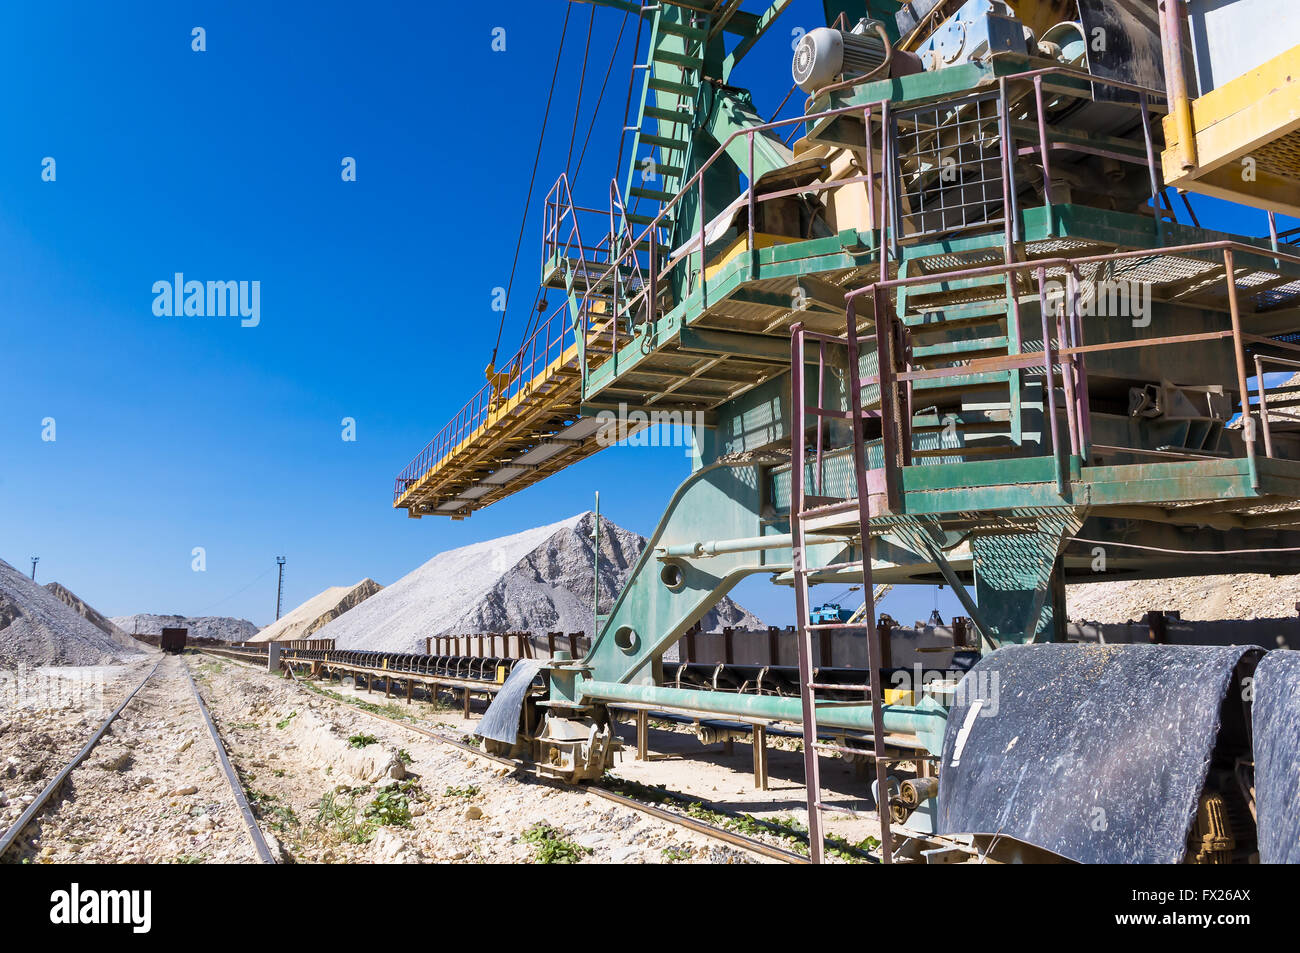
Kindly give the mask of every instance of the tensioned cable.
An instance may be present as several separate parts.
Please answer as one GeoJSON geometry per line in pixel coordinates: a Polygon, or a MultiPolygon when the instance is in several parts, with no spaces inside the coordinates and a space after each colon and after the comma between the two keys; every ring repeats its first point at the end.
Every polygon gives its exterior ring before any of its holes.
{"type": "Polygon", "coordinates": [[[573,180],[576,182],[596,123],[610,77],[618,55],[630,13],[625,13],[611,58],[608,65],[592,117],[577,164],[573,173],[573,180]]]}
{"type": "Polygon", "coordinates": [[[585,77],[589,58],[591,37],[594,30],[594,20],[595,6],[591,5],[590,9],[588,29],[584,49],[573,118],[571,128],[571,133],[565,167],[566,174],[570,174],[570,186],[572,189],[576,176],[570,173],[574,147],[585,87],[585,77]]]}
{"type": "MultiPolygon", "coordinates": [[[[618,56],[630,13],[625,13],[611,57],[606,70],[578,159],[577,165],[573,168],[570,178],[571,188],[575,188],[593,132],[595,128],[612,71],[618,56]]],[[[525,346],[529,338],[533,334],[544,311],[544,307],[538,307],[543,303],[544,289],[540,289],[534,301],[532,312],[520,340],[520,350],[525,346]]],[[[581,87],[578,101],[581,102],[581,87]]],[[[577,116],[575,112],[575,130],[577,116]]],[[[586,64],[584,55],[584,70],[586,64]]],[[[570,151],[573,144],[571,140],[570,151]]]]}
{"type": "Polygon", "coordinates": [[[572,0],[567,4],[561,35],[537,147],[522,215],[509,279],[495,343],[492,352],[492,362],[494,366],[508,309],[509,301],[521,248],[537,172],[539,166],[546,129],[567,34],[567,28],[572,7],[572,0]]]}

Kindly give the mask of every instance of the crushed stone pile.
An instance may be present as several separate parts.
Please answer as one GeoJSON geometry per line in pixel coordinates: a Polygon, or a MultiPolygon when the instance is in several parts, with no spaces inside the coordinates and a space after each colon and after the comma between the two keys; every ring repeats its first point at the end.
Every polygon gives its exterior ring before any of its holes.
{"type": "Polygon", "coordinates": [[[63,603],[71,608],[88,621],[122,644],[129,645],[134,641],[129,634],[125,632],[70,590],[58,582],[45,583],[45,588],[63,603]]]}
{"type": "Polygon", "coordinates": [[[38,584],[6,562],[0,559],[0,667],[12,669],[21,664],[31,667],[46,665],[98,665],[126,661],[137,656],[144,648],[128,640],[122,641],[90,621],[44,586],[38,584]]]}
{"type": "Polygon", "coordinates": [[[259,632],[259,627],[249,620],[229,617],[186,617],[181,615],[136,614],[127,616],[112,617],[110,621],[128,634],[160,635],[163,627],[183,627],[187,629],[190,638],[210,638],[228,642],[241,642],[249,640],[259,632]]]}
{"type": "Polygon", "coordinates": [[[1148,611],[1178,611],[1185,621],[1203,621],[1295,618],[1300,597],[1300,575],[1231,574],[1219,576],[1117,581],[1069,585],[1067,593],[1068,616],[1071,620],[1110,623],[1141,620],[1148,611]]]}
{"type": "Polygon", "coordinates": [[[383,587],[372,579],[367,578],[351,586],[337,586],[328,588],[284,615],[278,620],[262,629],[251,641],[257,642],[286,641],[312,638],[318,630],[347,611],[359,605],[367,599],[381,591],[383,587]]]}
{"type": "MultiPolygon", "coordinates": [[[[447,634],[524,631],[539,634],[556,631],[591,633],[592,556],[595,513],[587,512],[560,522],[441,553],[314,633],[315,638],[334,638],[339,648],[363,648],[390,651],[423,651],[425,637],[447,634]]],[[[647,540],[602,518],[600,522],[600,612],[610,610],[647,540]]],[[[726,627],[763,628],[760,619],[727,598],[702,619],[702,628],[708,632],[726,627]]]]}

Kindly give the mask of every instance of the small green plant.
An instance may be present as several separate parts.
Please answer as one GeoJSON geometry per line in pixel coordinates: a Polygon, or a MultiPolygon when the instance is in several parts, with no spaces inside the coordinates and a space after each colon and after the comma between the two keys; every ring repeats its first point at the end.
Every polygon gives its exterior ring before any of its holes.
{"type": "Polygon", "coordinates": [[[398,758],[404,765],[408,765],[412,763],[414,759],[413,758],[407,749],[399,748],[396,753],[398,758]]]}
{"type": "Polygon", "coordinates": [[[412,818],[409,799],[406,792],[398,784],[381,790],[365,808],[364,815],[365,820],[379,826],[395,826],[404,827],[409,826],[412,818]]]}
{"type": "Polygon", "coordinates": [[[693,851],[688,847],[669,846],[662,850],[662,855],[666,863],[677,863],[689,860],[693,855],[693,851]]]}
{"type": "Polygon", "coordinates": [[[349,746],[359,749],[379,743],[379,739],[373,735],[366,733],[359,733],[350,736],[348,739],[349,746]]]}
{"type": "Polygon", "coordinates": [[[237,722],[230,725],[231,729],[244,730],[250,730],[257,729],[259,726],[257,722],[237,722]]]}
{"type": "Polygon", "coordinates": [[[288,716],[276,723],[276,728],[280,730],[287,728],[291,721],[296,715],[296,711],[292,711],[288,716]]]}
{"type": "Polygon", "coordinates": [[[367,843],[373,836],[373,831],[369,825],[358,821],[355,806],[350,798],[341,798],[332,790],[320,798],[317,809],[317,823],[331,830],[344,842],[359,844],[367,843]]]}
{"type": "Polygon", "coordinates": [[[577,844],[564,838],[563,832],[543,822],[538,822],[523,833],[522,840],[534,846],[534,864],[572,864],[580,862],[583,856],[592,853],[591,849],[577,844]]]}
{"type": "Polygon", "coordinates": [[[293,808],[287,805],[271,805],[264,816],[271,818],[269,825],[273,830],[283,832],[292,827],[300,827],[300,822],[293,808]]]}
{"type": "Polygon", "coordinates": [[[457,787],[447,786],[443,796],[467,799],[471,799],[477,795],[480,790],[478,786],[473,785],[469,785],[464,787],[457,787]]]}

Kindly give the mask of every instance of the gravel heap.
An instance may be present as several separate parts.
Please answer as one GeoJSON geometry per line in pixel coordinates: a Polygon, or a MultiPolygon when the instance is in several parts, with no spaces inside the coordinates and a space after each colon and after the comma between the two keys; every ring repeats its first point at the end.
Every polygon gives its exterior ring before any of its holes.
{"type": "Polygon", "coordinates": [[[1295,619],[1300,598],[1300,575],[1271,576],[1262,574],[1233,574],[1220,576],[1118,581],[1070,585],[1067,594],[1068,617],[1073,620],[1109,623],[1141,620],[1148,611],[1179,611],[1182,619],[1189,621],[1242,620],[1265,618],[1295,619]]]}
{"type": "MultiPolygon", "coordinates": [[[[592,538],[595,515],[590,511],[550,525],[444,552],[314,633],[317,638],[334,638],[340,648],[364,648],[391,651],[423,651],[425,637],[444,634],[525,631],[543,635],[546,631],[591,632],[592,538]]],[[[600,524],[600,611],[610,610],[647,540],[602,518],[600,524]]],[[[706,631],[724,627],[763,628],[763,622],[727,598],[701,620],[706,631]]]]}
{"type": "Polygon", "coordinates": [[[380,591],[383,587],[372,579],[367,578],[354,585],[330,587],[303,603],[260,631],[251,641],[256,642],[285,641],[311,638],[315,632],[336,618],[380,591]]]}
{"type": "Polygon", "coordinates": [[[128,634],[160,635],[163,627],[183,627],[188,629],[188,638],[209,638],[230,642],[240,642],[249,640],[259,632],[258,626],[249,620],[229,617],[186,617],[179,615],[136,614],[127,616],[112,617],[110,621],[128,634]]]}
{"type": "Polygon", "coordinates": [[[122,644],[129,645],[133,642],[130,635],[122,630],[70,590],[56,581],[45,584],[45,588],[63,603],[71,608],[84,618],[122,644]]]}
{"type": "Polygon", "coordinates": [[[21,663],[32,667],[44,665],[96,665],[125,661],[139,654],[141,647],[119,640],[84,617],[46,588],[36,583],[6,562],[0,559],[0,667],[13,668],[21,663]]]}

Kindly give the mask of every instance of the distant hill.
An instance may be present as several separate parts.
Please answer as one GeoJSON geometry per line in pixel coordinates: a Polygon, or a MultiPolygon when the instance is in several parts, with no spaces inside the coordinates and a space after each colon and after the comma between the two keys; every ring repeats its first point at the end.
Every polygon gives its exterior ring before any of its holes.
{"type": "MultiPolygon", "coordinates": [[[[445,634],[524,631],[540,634],[550,631],[592,632],[592,530],[596,516],[589,512],[570,519],[442,553],[318,630],[313,637],[335,639],[340,648],[368,648],[392,651],[423,651],[425,637],[445,634]]],[[[612,607],[647,540],[602,518],[600,522],[600,608],[603,613],[612,607]]],[[[726,627],[763,628],[760,619],[727,598],[701,620],[705,631],[726,627]]]]}
{"type": "Polygon", "coordinates": [[[228,642],[240,642],[249,640],[258,633],[258,626],[248,620],[228,617],[185,617],[180,615],[137,614],[126,616],[112,617],[110,621],[127,634],[159,635],[163,627],[183,627],[188,629],[188,635],[195,638],[206,637],[228,642]]]}
{"type": "Polygon", "coordinates": [[[308,600],[263,629],[251,641],[255,642],[286,641],[312,638],[319,629],[380,591],[384,588],[369,577],[354,585],[330,587],[308,600]]]}

